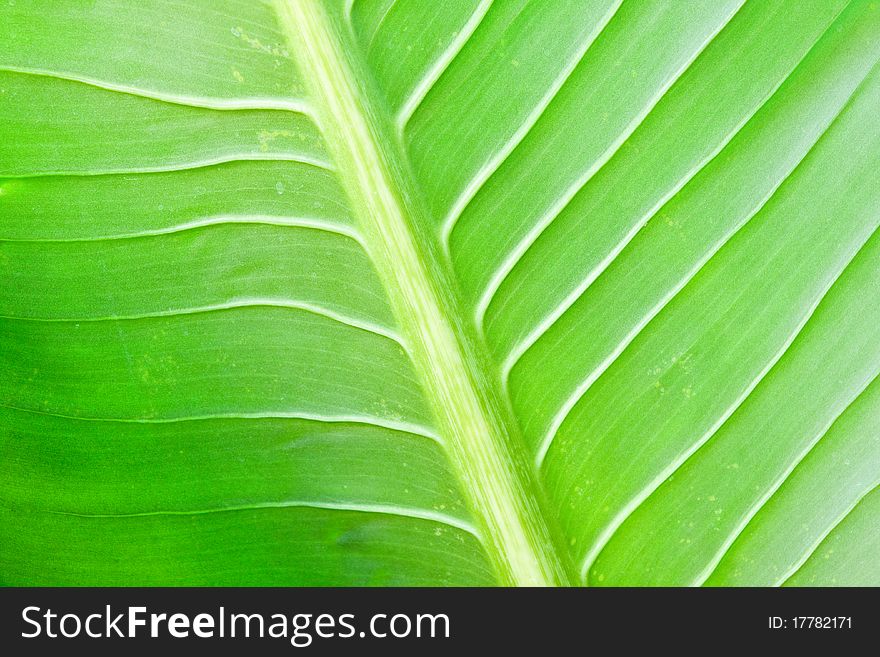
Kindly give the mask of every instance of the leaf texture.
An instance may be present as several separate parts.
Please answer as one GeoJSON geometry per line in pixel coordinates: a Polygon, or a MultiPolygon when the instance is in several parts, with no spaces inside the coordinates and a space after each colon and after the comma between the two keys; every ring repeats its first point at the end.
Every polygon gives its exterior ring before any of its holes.
{"type": "Polygon", "coordinates": [[[880,501],[880,181],[880,6],[872,0],[797,3],[790,0],[532,0],[280,0],[48,2],[0,2],[0,447],[0,580],[5,584],[486,585],[870,585],[880,583],[877,512],[880,501]]]}

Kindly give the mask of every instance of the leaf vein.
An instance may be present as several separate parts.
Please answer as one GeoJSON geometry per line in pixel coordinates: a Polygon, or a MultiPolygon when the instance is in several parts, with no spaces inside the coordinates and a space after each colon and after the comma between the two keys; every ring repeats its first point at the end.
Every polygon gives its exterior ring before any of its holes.
{"type": "Polygon", "coordinates": [[[290,500],[288,501],[259,503],[193,510],[162,510],[142,512],[100,514],[50,510],[53,514],[83,518],[135,518],[161,516],[191,516],[233,512],[273,509],[296,508],[308,508],[343,511],[350,511],[410,518],[429,521],[469,533],[482,542],[482,538],[476,527],[468,522],[450,515],[420,508],[391,505],[339,502],[326,502],[314,500],[290,500]]]}
{"type": "Polygon", "coordinates": [[[145,418],[115,418],[71,415],[5,404],[0,404],[0,408],[20,412],[75,421],[106,423],[139,424],[170,424],[224,420],[248,420],[279,419],[302,420],[330,424],[356,424],[389,430],[427,439],[445,447],[445,442],[433,429],[413,423],[372,416],[354,415],[329,415],[298,411],[285,411],[254,413],[215,413],[192,416],[145,418]]]}
{"type": "Polygon", "coordinates": [[[445,50],[435,61],[424,76],[415,86],[409,97],[403,103],[396,119],[397,134],[402,138],[409,121],[424,99],[451,64],[455,60],[476,31],[491,7],[493,0],[481,0],[480,3],[456,36],[445,50]]]}
{"type": "Polygon", "coordinates": [[[0,65],[0,71],[55,79],[79,83],[102,90],[124,94],[164,103],[199,109],[224,110],[232,111],[245,110],[288,111],[306,116],[314,120],[315,114],[311,107],[303,100],[264,98],[250,98],[228,99],[170,94],[111,82],[85,76],[39,68],[5,65],[0,65]]]}
{"type": "Polygon", "coordinates": [[[563,66],[560,74],[553,81],[534,109],[527,116],[525,120],[501,148],[485,162],[474,177],[464,188],[452,204],[450,209],[441,223],[441,243],[448,255],[451,235],[461,216],[470,203],[493,175],[498,171],[504,162],[522,142],[547,109],[582,61],[590,48],[599,37],[622,4],[622,0],[618,0],[615,4],[605,15],[593,31],[570,59],[563,66]]]}

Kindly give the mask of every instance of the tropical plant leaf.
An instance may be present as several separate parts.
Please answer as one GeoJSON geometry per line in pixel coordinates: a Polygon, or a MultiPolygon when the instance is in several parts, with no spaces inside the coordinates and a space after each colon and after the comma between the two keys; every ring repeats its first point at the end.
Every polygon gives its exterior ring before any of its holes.
{"type": "Polygon", "coordinates": [[[693,2],[597,0],[338,0],[52,0],[0,4],[0,417],[0,578],[4,584],[787,585],[880,584],[880,236],[880,5],[870,0],[700,0],[693,2]]]}

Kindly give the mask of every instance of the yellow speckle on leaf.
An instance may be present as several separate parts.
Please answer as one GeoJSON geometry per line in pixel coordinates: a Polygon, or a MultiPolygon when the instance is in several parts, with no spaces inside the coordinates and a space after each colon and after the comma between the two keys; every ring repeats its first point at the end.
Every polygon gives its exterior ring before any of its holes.
{"type": "Polygon", "coordinates": [[[242,27],[233,27],[230,32],[237,38],[243,41],[250,47],[256,50],[279,57],[289,58],[289,52],[287,49],[277,45],[263,43],[260,39],[249,34],[242,27]]]}
{"type": "Polygon", "coordinates": [[[292,131],[288,130],[261,130],[258,135],[258,138],[261,152],[268,152],[270,145],[279,138],[283,137],[288,138],[297,136],[292,131]]]}

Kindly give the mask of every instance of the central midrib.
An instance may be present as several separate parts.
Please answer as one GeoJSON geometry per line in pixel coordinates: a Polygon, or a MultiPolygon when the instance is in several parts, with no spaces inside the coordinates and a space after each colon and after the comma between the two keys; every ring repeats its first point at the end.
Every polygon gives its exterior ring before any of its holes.
{"type": "Polygon", "coordinates": [[[394,160],[403,156],[383,136],[383,126],[377,121],[353,71],[342,41],[323,8],[314,0],[275,0],[283,28],[318,105],[316,109],[329,148],[340,171],[340,176],[366,235],[370,253],[389,292],[391,304],[409,344],[412,360],[421,377],[454,464],[483,535],[483,542],[503,584],[533,586],[567,585],[574,580],[562,551],[558,549],[541,508],[539,490],[514,423],[506,417],[505,407],[474,349],[480,348],[467,338],[469,328],[461,319],[454,296],[445,292],[444,280],[449,280],[431,249],[421,249],[410,218],[415,211],[404,176],[405,167],[393,167],[394,160]]]}

